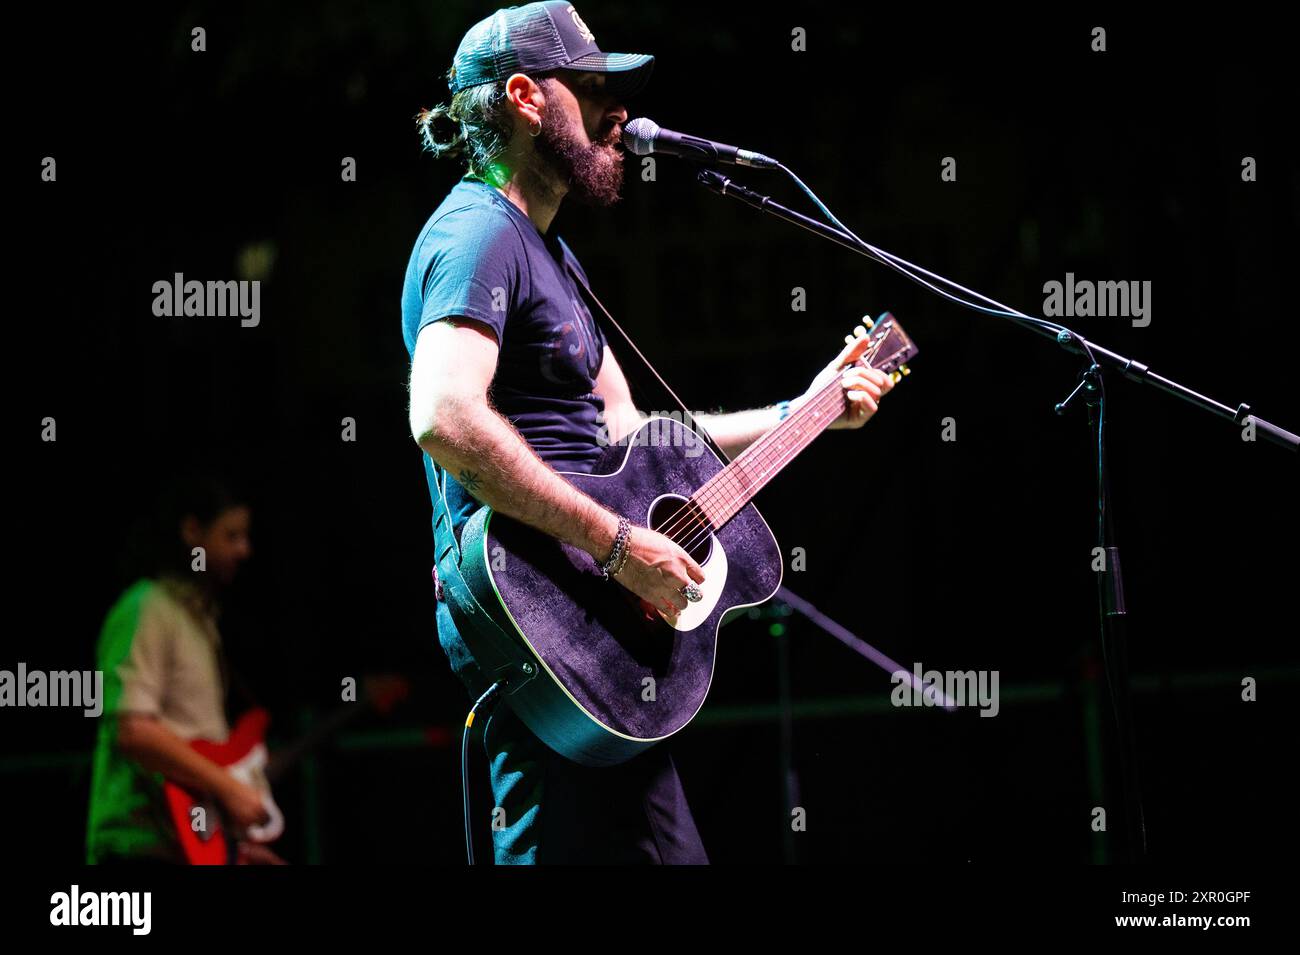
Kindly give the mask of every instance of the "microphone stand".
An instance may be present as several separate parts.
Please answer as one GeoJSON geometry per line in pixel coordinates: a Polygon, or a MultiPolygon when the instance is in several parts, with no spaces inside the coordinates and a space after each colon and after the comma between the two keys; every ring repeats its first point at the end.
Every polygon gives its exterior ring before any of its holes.
{"type": "MultiPolygon", "coordinates": [[[[1088,364],[1073,392],[1054,408],[1059,415],[1081,396],[1086,406],[1096,464],[1098,507],[1098,545],[1103,563],[1097,582],[1103,657],[1115,715],[1124,816],[1131,862],[1146,861],[1146,836],[1136,756],[1135,733],[1128,679],[1124,591],[1112,510],[1108,463],[1105,452],[1103,363],[1137,383],[1150,384],[1201,409],[1253,429],[1268,440],[1296,452],[1300,449],[1300,437],[1253,415],[1245,403],[1232,408],[1151,371],[1147,365],[1104,348],[1067,329],[1053,329],[1021,317],[999,312],[999,316],[1031,331],[1054,339],[1065,350],[1087,356],[1088,364]]],[[[738,200],[816,234],[873,260],[878,257],[847,232],[792,210],[711,169],[701,169],[696,179],[712,191],[738,200]]]]}

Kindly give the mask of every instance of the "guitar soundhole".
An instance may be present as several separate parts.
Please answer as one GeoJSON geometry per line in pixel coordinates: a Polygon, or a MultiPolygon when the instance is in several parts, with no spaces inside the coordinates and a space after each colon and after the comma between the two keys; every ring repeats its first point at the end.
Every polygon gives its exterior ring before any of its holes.
{"type": "Polygon", "coordinates": [[[676,495],[665,495],[652,503],[647,525],[673,539],[699,564],[703,564],[711,553],[713,542],[713,535],[699,510],[684,497],[676,495]]]}

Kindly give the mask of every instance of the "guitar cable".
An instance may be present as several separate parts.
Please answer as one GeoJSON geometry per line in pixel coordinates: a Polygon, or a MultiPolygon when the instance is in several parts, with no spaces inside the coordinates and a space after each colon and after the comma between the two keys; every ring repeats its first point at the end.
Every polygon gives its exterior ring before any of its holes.
{"type": "Polygon", "coordinates": [[[494,702],[500,693],[501,683],[497,682],[481,695],[470,709],[464,726],[462,742],[461,763],[463,790],[463,807],[468,865],[475,865],[472,834],[470,786],[468,770],[468,747],[471,731],[478,709],[485,704],[494,702]]]}

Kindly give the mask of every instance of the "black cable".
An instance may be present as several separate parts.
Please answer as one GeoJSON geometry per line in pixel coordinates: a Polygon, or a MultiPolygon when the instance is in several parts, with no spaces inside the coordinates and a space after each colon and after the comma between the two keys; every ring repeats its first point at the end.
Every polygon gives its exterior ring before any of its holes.
{"type": "Polygon", "coordinates": [[[461,766],[463,789],[463,804],[467,857],[469,866],[475,864],[472,835],[470,786],[468,771],[468,745],[472,726],[479,707],[496,699],[500,691],[501,683],[494,683],[473,705],[467,716],[463,732],[461,760],[461,766]]]}
{"type": "Polygon", "coordinates": [[[1059,343],[1064,344],[1071,339],[1076,340],[1091,363],[1096,364],[1095,358],[1085,339],[1064,325],[1025,314],[891,253],[867,243],[841,222],[804,182],[790,169],[779,162],[776,166],[789,176],[834,226],[857,244],[867,257],[894,270],[945,298],[958,304],[982,313],[1006,318],[1056,332],[1059,343]],[[997,306],[997,308],[989,308],[950,293],[921,277],[921,273],[944,284],[997,306]]]}

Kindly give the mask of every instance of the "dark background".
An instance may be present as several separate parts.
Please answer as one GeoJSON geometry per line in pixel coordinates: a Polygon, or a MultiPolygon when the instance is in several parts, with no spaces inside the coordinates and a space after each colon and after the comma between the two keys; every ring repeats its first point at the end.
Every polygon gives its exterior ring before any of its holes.
{"type": "MultiPolygon", "coordinates": [[[[17,137],[9,331],[13,612],[0,667],[89,668],[103,615],[125,584],[115,565],[124,535],[169,477],[196,463],[238,474],[253,498],[255,554],[229,601],[222,632],[286,741],[336,707],[341,679],[373,672],[406,673],[415,692],[391,717],[362,719],[279,790],[290,825],[281,850],[295,862],[462,862],[458,727],[469,704],[434,635],[428,493],[408,424],[398,295],[415,235],[458,173],[421,153],[412,116],[447,97],[442,78],[460,36],[491,4],[377,2],[296,6],[191,3],[165,13],[25,11],[9,38],[29,69],[11,88],[17,137]],[[155,280],[240,278],[249,248],[270,254],[258,329],[233,318],[158,319],[151,312],[155,280]],[[58,183],[38,181],[42,157],[57,158],[58,183]],[[207,28],[207,53],[189,51],[192,26],[207,28]],[[38,440],[43,417],[58,420],[58,442],[38,440]],[[357,159],[358,182],[340,181],[341,158],[357,159]],[[342,417],[357,419],[358,441],[340,441],[342,417]]],[[[708,850],[715,862],[926,862],[1110,861],[1123,855],[1105,691],[1098,675],[1092,452],[1083,411],[1052,413],[1075,383],[1081,362],[1043,339],[945,302],[887,270],[698,187],[689,165],[662,158],[652,183],[629,161],[624,203],[609,212],[566,207],[556,222],[613,312],[692,408],[753,408],[800,393],[862,315],[893,310],[922,348],[912,372],[863,431],[827,433],[757,500],[784,550],[806,548],[807,571],[786,573],[788,587],[907,667],[999,670],[1003,702],[997,719],[888,707],[889,676],[795,615],[777,640],[768,620],[741,620],[722,631],[715,685],[702,715],[673,745],[708,850]],[[809,830],[787,840],[776,710],[782,639],[796,705],[792,752],[809,830]],[[1110,809],[1110,833],[1090,831],[1094,805],[1110,809]],[[790,312],[793,287],[807,289],[808,311],[790,312]],[[943,418],[956,419],[957,441],[940,441],[943,418]]],[[[1300,430],[1293,279],[1300,177],[1289,133],[1298,110],[1278,23],[1142,22],[1125,13],[966,16],[822,8],[588,2],[578,6],[604,50],[656,53],[655,77],[629,113],[780,156],[863,238],[1035,315],[1047,280],[1151,280],[1153,320],[1145,329],[1115,318],[1065,320],[1082,332],[1230,405],[1248,401],[1263,418],[1300,430]],[[957,157],[958,182],[940,182],[941,157],[957,157]],[[1094,25],[1108,28],[1108,52],[1089,52],[1094,25]],[[1241,157],[1258,159],[1258,182],[1241,182],[1241,157]],[[790,51],[792,27],[807,28],[808,52],[790,51]]],[[[1130,649],[1151,854],[1157,860],[1265,860],[1297,844],[1293,797],[1296,557],[1295,457],[1156,391],[1112,377],[1108,388],[1114,495],[1131,615],[1130,649]],[[1245,676],[1259,680],[1259,702],[1240,702],[1245,676]]],[[[9,844],[62,862],[81,858],[94,722],[66,712],[5,711],[0,786],[21,821],[9,844]]],[[[740,178],[807,212],[808,203],[775,173],[744,172],[740,178]]],[[[476,747],[480,824],[490,807],[476,747]]]]}

